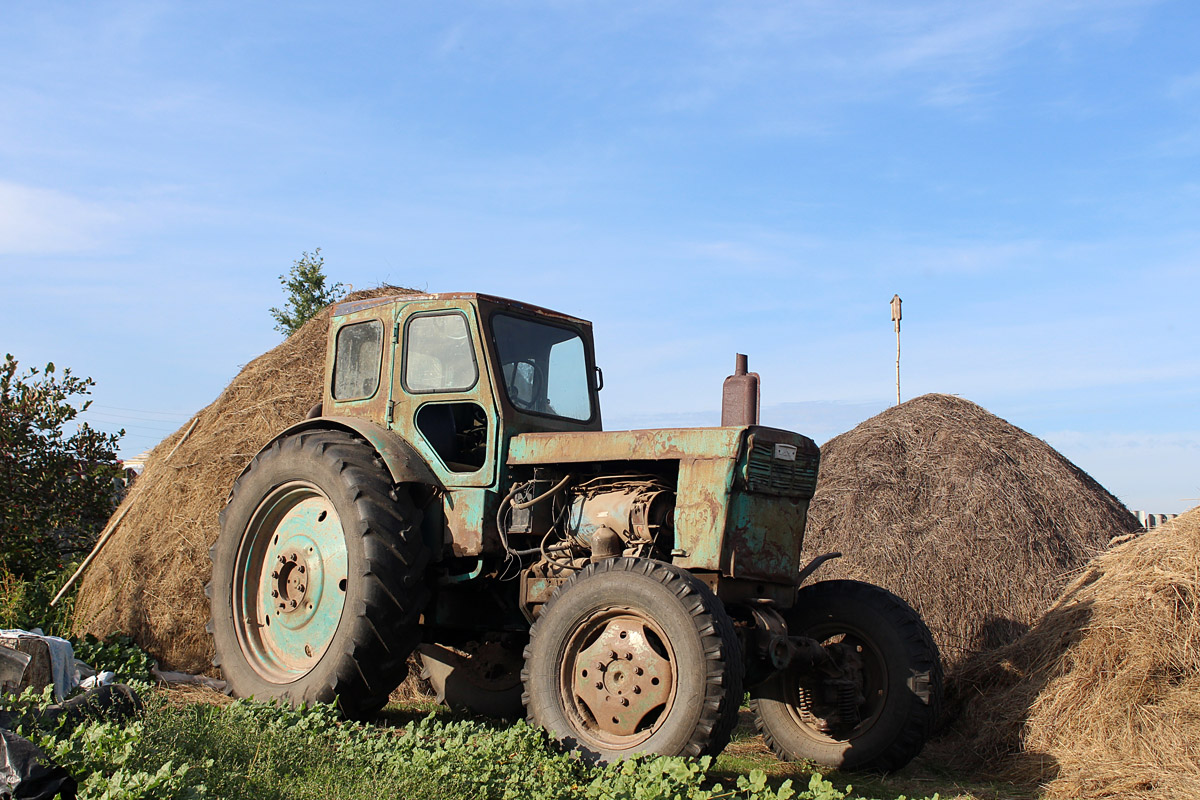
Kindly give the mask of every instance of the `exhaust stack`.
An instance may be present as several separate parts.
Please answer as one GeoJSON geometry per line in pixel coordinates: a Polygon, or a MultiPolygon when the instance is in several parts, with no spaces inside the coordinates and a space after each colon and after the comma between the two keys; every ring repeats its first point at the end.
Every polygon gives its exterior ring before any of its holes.
{"type": "Polygon", "coordinates": [[[760,405],[760,376],[756,373],[748,372],[748,356],[738,353],[736,357],[735,373],[725,379],[723,386],[723,394],[721,426],[740,426],[758,424],[760,405]]]}

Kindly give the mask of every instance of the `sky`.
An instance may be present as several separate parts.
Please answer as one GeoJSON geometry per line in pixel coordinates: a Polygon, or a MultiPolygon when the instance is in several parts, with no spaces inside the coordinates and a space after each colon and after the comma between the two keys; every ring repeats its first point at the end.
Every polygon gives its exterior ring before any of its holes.
{"type": "Polygon", "coordinates": [[[52,361],[96,380],[88,422],[105,430],[125,429],[124,457],[146,450],[215,398],[242,365],[282,340],[267,309],[284,301],[279,279],[303,253],[320,247],[330,279],[361,289],[385,282],[430,291],[476,291],[511,297],[593,320],[606,384],[602,397],[606,428],[719,424],[720,384],[742,351],[763,380],[763,421],[825,441],[895,403],[896,342],[888,302],[902,296],[901,391],[904,400],[932,391],[960,395],[1051,443],[1133,509],[1178,514],[1200,500],[1200,5],[1146,0],[944,2],[563,0],[430,3],[58,2],[3,0],[0,18],[0,347],[29,368],[52,361]]]}

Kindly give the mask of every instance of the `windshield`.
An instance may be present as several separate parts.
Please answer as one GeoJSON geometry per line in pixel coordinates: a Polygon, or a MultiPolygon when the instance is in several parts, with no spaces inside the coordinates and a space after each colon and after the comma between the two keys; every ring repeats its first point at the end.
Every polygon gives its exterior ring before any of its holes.
{"type": "Polygon", "coordinates": [[[501,372],[509,401],[520,410],[583,421],[592,418],[590,389],[583,341],[575,331],[518,317],[497,314],[491,323],[501,365],[501,372]]]}

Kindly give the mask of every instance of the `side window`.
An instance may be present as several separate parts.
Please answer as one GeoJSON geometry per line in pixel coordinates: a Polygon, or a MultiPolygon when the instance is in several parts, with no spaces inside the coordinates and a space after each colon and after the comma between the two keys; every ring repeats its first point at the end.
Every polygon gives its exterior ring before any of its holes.
{"type": "Polygon", "coordinates": [[[404,384],[408,391],[416,393],[467,391],[476,385],[478,373],[466,318],[461,313],[442,313],[416,316],[408,322],[405,335],[404,384]]]}
{"type": "Polygon", "coordinates": [[[349,324],[338,330],[336,342],[336,356],[332,391],[334,399],[343,401],[369,398],[374,395],[379,386],[382,355],[383,325],[378,319],[364,322],[349,324]]]}

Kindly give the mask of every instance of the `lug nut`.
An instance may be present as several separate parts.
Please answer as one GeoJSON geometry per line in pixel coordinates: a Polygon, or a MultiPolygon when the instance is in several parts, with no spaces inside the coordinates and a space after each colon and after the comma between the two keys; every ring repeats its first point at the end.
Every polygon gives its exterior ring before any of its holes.
{"type": "Polygon", "coordinates": [[[306,591],[305,590],[305,586],[302,584],[297,587],[297,591],[302,592],[306,591]]]}
{"type": "Polygon", "coordinates": [[[625,659],[628,660],[632,660],[633,658],[632,652],[627,652],[625,655],[625,659]]]}
{"type": "Polygon", "coordinates": [[[641,687],[639,686],[634,686],[633,691],[634,694],[640,694],[641,692],[641,687]]]}
{"type": "Polygon", "coordinates": [[[278,579],[279,575],[278,571],[273,571],[270,576],[274,579],[278,579]]]}
{"type": "Polygon", "coordinates": [[[295,609],[299,603],[294,599],[290,601],[291,608],[295,609]]]}
{"type": "Polygon", "coordinates": [[[276,590],[272,590],[271,595],[274,599],[278,597],[278,591],[276,590]]]}
{"type": "Polygon", "coordinates": [[[627,698],[622,697],[620,700],[620,704],[625,707],[629,707],[630,703],[629,699],[627,698]]]}
{"type": "Polygon", "coordinates": [[[644,671],[641,667],[636,667],[635,666],[634,671],[636,675],[642,675],[644,671]]]}
{"type": "Polygon", "coordinates": [[[305,567],[303,565],[299,565],[297,569],[302,575],[305,571],[305,567]]]}
{"type": "Polygon", "coordinates": [[[599,690],[599,689],[603,689],[603,682],[598,680],[595,684],[595,688],[599,690]]]}

